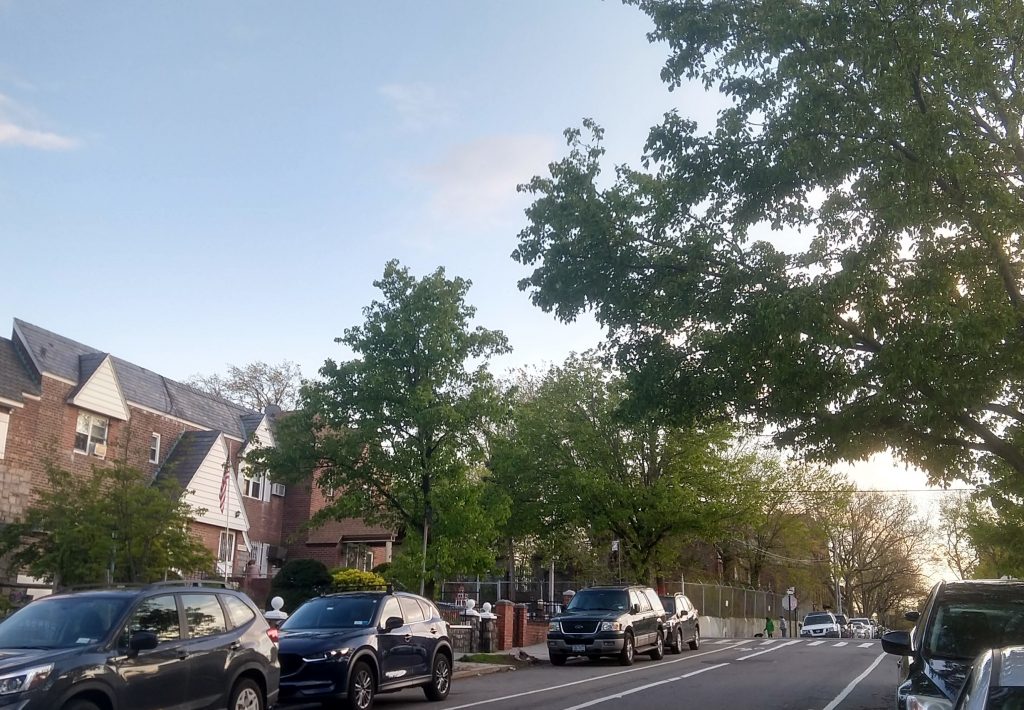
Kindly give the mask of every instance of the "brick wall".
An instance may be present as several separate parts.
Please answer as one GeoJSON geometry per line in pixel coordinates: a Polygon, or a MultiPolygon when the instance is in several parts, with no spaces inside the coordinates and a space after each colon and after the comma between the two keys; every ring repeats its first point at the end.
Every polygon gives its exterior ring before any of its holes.
{"type": "Polygon", "coordinates": [[[494,607],[494,612],[497,617],[495,621],[496,635],[496,648],[499,652],[513,648],[514,622],[513,616],[514,612],[514,604],[506,600],[498,600],[494,607]]]}

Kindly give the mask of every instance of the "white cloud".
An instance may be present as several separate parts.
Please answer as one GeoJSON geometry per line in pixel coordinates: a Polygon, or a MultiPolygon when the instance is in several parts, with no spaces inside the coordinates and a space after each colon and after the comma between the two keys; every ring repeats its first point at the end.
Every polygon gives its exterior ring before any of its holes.
{"type": "Polygon", "coordinates": [[[498,135],[453,146],[436,162],[421,169],[419,175],[430,183],[433,191],[430,200],[431,212],[446,221],[469,222],[487,222],[504,214],[508,209],[523,199],[516,191],[517,185],[526,182],[535,175],[545,173],[547,164],[558,154],[558,144],[552,137],[533,135],[498,135]]]}
{"type": "Polygon", "coordinates": [[[8,97],[0,93],[0,147],[8,146],[21,147],[43,150],[69,150],[78,147],[78,140],[35,127],[36,121],[33,114],[8,97]]]}
{"type": "Polygon", "coordinates": [[[390,84],[379,87],[378,92],[390,102],[405,128],[418,131],[428,127],[444,124],[451,120],[452,111],[450,106],[432,86],[422,83],[413,83],[409,84],[390,84]]]}

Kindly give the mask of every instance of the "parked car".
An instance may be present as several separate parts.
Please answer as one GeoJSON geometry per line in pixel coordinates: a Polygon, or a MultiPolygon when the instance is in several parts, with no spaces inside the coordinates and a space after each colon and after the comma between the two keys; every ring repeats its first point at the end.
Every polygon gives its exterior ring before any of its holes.
{"type": "Polygon", "coordinates": [[[622,665],[632,665],[636,652],[646,652],[654,661],[664,657],[664,626],[666,613],[658,594],[650,587],[634,586],[599,586],[584,589],[576,593],[564,612],[550,620],[547,638],[549,657],[553,665],[564,665],[568,657],[577,656],[596,658],[607,656],[617,657],[622,665]]]}
{"type": "Polygon", "coordinates": [[[280,705],[343,702],[343,706],[360,710],[371,709],[376,695],[421,686],[427,698],[433,701],[445,700],[450,690],[453,664],[453,651],[446,624],[435,605],[425,598],[408,593],[385,591],[362,591],[327,595],[309,600],[297,608],[279,629],[281,669],[280,705]]]}
{"type": "Polygon", "coordinates": [[[882,636],[882,646],[886,652],[900,656],[900,682],[896,692],[897,710],[927,707],[936,709],[950,708],[962,686],[974,659],[985,650],[996,647],[1024,644],[1024,582],[1013,580],[939,582],[932,589],[921,612],[908,612],[905,617],[916,624],[912,631],[890,631],[882,636]]]}
{"type": "Polygon", "coordinates": [[[835,616],[830,612],[813,612],[805,616],[800,631],[800,637],[840,638],[841,632],[840,626],[835,616]]]}
{"type": "Polygon", "coordinates": [[[845,638],[852,638],[852,629],[850,629],[848,619],[845,614],[839,613],[835,613],[834,615],[840,627],[840,637],[845,638]]]}
{"type": "Polygon", "coordinates": [[[1024,645],[986,650],[974,662],[961,690],[955,705],[955,710],[1006,710],[1024,707],[1024,645]]]}
{"type": "Polygon", "coordinates": [[[224,587],[164,583],[142,587],[59,593],[31,602],[0,624],[0,706],[28,710],[152,710],[169,707],[195,709],[264,710],[276,703],[280,671],[277,646],[260,611],[246,595],[224,587]]]}
{"type": "Polygon", "coordinates": [[[859,618],[850,618],[849,626],[852,638],[861,639],[870,639],[874,638],[874,627],[868,618],[859,618]]]}
{"type": "Polygon", "coordinates": [[[681,653],[685,643],[693,650],[699,649],[700,643],[700,637],[699,614],[689,599],[684,594],[673,594],[660,596],[666,615],[663,630],[666,645],[675,653],[681,653]]]}

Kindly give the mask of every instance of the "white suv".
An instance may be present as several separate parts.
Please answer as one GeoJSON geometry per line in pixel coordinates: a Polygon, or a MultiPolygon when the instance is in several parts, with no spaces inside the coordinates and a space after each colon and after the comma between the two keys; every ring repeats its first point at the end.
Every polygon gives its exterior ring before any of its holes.
{"type": "Polygon", "coordinates": [[[810,637],[825,638],[841,638],[841,627],[835,616],[829,612],[815,612],[809,614],[804,618],[800,632],[800,636],[806,638],[810,637]]]}

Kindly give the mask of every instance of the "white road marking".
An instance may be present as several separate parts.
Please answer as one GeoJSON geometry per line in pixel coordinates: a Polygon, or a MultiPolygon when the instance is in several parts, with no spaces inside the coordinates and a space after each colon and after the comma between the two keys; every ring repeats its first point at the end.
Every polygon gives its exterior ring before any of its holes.
{"type": "Polygon", "coordinates": [[[767,646],[772,644],[774,642],[771,640],[766,640],[768,641],[764,641],[758,645],[762,646],[767,646]]]}
{"type": "Polygon", "coordinates": [[[872,643],[862,643],[857,646],[860,648],[868,648],[874,646],[874,644],[872,643]]]}
{"type": "Polygon", "coordinates": [[[779,650],[784,647],[799,643],[798,639],[778,645],[771,648],[754,653],[738,658],[737,661],[741,661],[775,651],[779,650]]]}
{"type": "Polygon", "coordinates": [[[721,639],[723,640],[719,640],[712,642],[710,642],[716,645],[720,645],[732,643],[735,643],[735,640],[725,639],[721,639]]]}
{"type": "Polygon", "coordinates": [[[808,646],[817,646],[822,644],[826,642],[820,640],[819,641],[815,641],[808,644],[808,646]]]}
{"type": "Polygon", "coordinates": [[[592,700],[566,709],[567,710],[580,710],[612,700],[619,699],[637,692],[687,678],[712,670],[725,666],[730,664],[726,662],[696,670],[680,676],[650,683],[627,690],[622,692],[592,700]]]}
{"type": "Polygon", "coordinates": [[[832,700],[823,710],[835,710],[839,705],[861,681],[869,675],[880,663],[888,654],[882,652],[869,667],[846,686],[843,691],[832,700]]]}
{"type": "Polygon", "coordinates": [[[848,645],[847,642],[838,642],[832,645],[835,647],[842,647],[848,645]]]}
{"type": "MultiPolygon", "coordinates": [[[[579,685],[631,673],[647,670],[655,666],[644,664],[630,669],[551,686],[469,703],[452,707],[447,710],[455,710],[502,702],[512,699],[579,685]]],[[[659,662],[660,666],[672,664],[707,655],[733,650],[733,647],[727,647],[693,654],[686,654],[676,659],[659,662]]],[[[703,670],[711,670],[710,666],[703,670]]]]}

